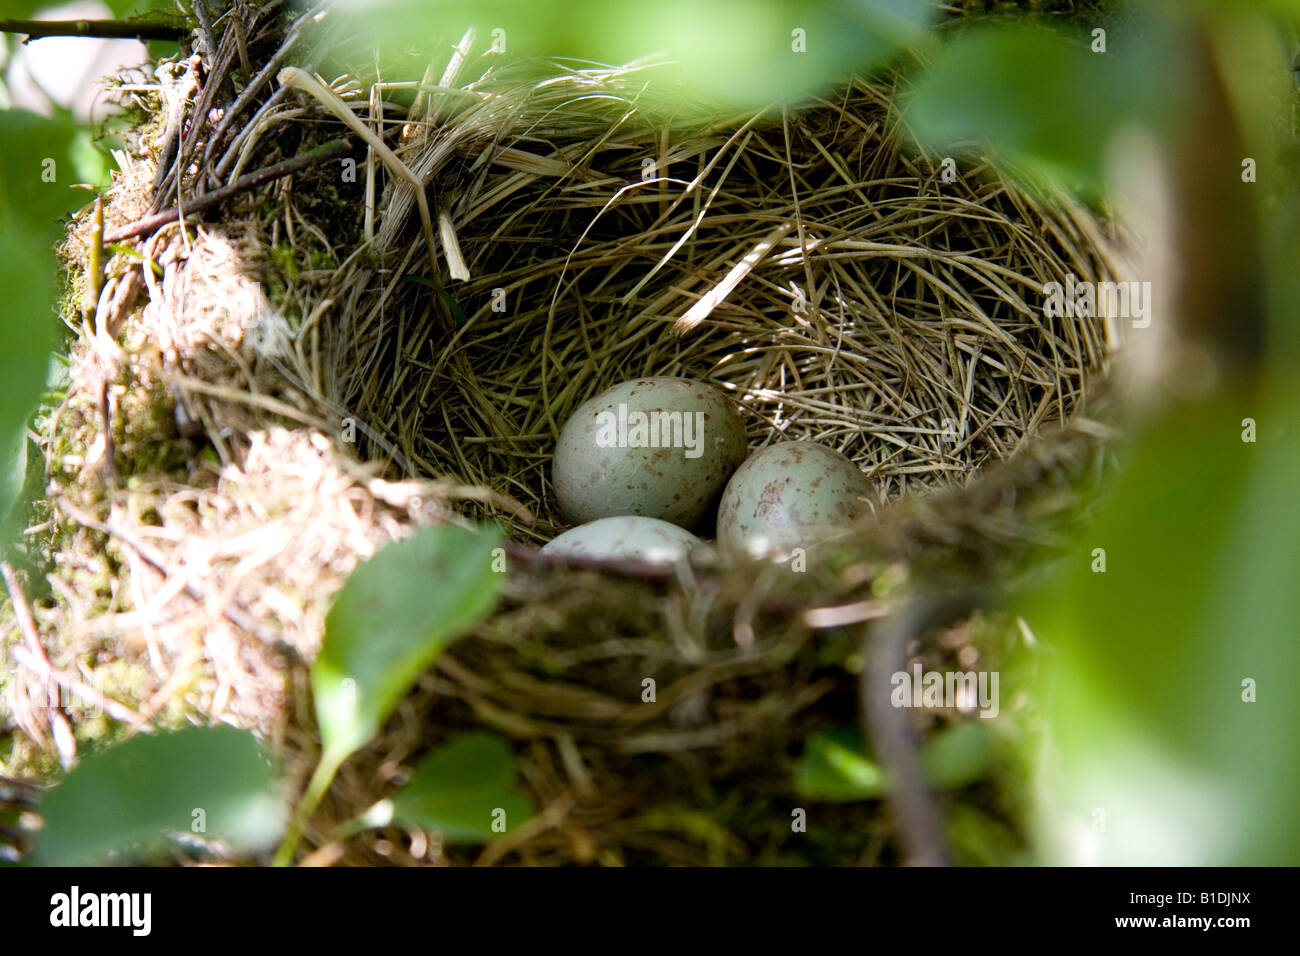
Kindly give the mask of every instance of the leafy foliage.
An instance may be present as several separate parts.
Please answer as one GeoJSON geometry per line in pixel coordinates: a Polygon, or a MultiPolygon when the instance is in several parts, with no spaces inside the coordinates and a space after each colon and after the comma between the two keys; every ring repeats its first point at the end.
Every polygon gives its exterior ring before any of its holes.
{"type": "Polygon", "coordinates": [[[69,187],[75,182],[97,181],[104,170],[93,161],[87,133],[68,118],[47,118],[22,110],[0,110],[0,215],[6,226],[0,233],[0,288],[5,289],[6,307],[0,321],[0,434],[0,516],[6,514],[19,488],[11,477],[16,471],[15,459],[23,446],[22,431],[46,379],[49,353],[54,343],[55,317],[52,305],[55,291],[55,263],[52,249],[60,234],[60,217],[86,199],[69,187]]]}
{"type": "Polygon", "coordinates": [[[907,118],[917,139],[932,150],[961,155],[994,151],[1012,171],[1031,181],[1046,177],[1091,195],[1099,194],[1105,181],[1108,150],[1119,130],[1134,122],[1158,131],[1174,120],[1181,61],[1164,50],[1155,39],[1140,42],[1129,37],[1114,39],[1117,51],[1095,53],[1086,41],[1039,27],[1004,25],[970,28],[945,46],[919,79],[907,108],[907,118]]]}
{"type": "Polygon", "coordinates": [[[112,852],[130,857],[156,852],[166,833],[194,833],[208,840],[221,840],[237,850],[254,851],[274,841],[283,823],[284,805],[276,793],[271,766],[256,739],[245,731],[218,726],[136,737],[83,760],[49,793],[42,810],[46,822],[37,846],[36,861],[45,865],[83,865],[106,862],[112,852]]]}
{"type": "Polygon", "coordinates": [[[327,618],[325,640],[311,672],[317,713],[326,754],[338,760],[366,742],[378,729],[419,674],[428,667],[445,646],[490,613],[495,604],[500,575],[492,569],[493,552],[501,543],[498,531],[476,533],[454,526],[423,527],[411,538],[391,544],[356,569],[336,597],[327,618]]]}
{"type": "Polygon", "coordinates": [[[1300,855],[1300,843],[1289,823],[1300,796],[1300,770],[1295,759],[1293,730],[1300,725],[1300,698],[1284,683],[1300,670],[1300,593],[1300,511],[1294,504],[1295,475],[1300,474],[1300,432],[1294,424],[1300,397],[1293,386],[1254,397],[1219,395],[1212,404],[1187,405],[1151,425],[1134,444],[1120,483],[1074,561],[1043,591],[1027,614],[1059,651],[1055,691],[1047,703],[1053,743],[1061,755],[1054,783],[1065,813],[1046,824],[1056,840],[1082,839],[1088,847],[1060,846],[1058,852],[1114,864],[1291,863],[1300,855]],[[1243,442],[1241,421],[1256,417],[1261,429],[1256,443],[1243,442]],[[1105,549],[1106,570],[1096,571],[1096,548],[1105,549]]]}
{"type": "MultiPolygon", "coordinates": [[[[814,735],[807,741],[804,753],[796,765],[795,788],[800,795],[812,799],[839,802],[881,798],[887,793],[887,780],[882,770],[869,755],[861,735],[850,727],[814,735]]],[[[994,740],[990,729],[982,722],[962,722],[947,727],[933,735],[921,749],[918,757],[930,786],[941,789],[954,789],[977,782],[990,773],[995,755],[994,740]]]]}
{"type": "MultiPolygon", "coordinates": [[[[339,0],[329,29],[360,57],[377,47],[392,56],[409,48],[411,36],[436,37],[454,44],[466,28],[475,28],[481,49],[496,40],[510,53],[562,57],[607,63],[623,63],[658,54],[667,64],[661,78],[681,82],[689,94],[733,105],[763,107],[823,91],[847,72],[876,67],[903,45],[921,37],[937,12],[933,0],[723,0],[705,4],[687,0],[636,0],[615,4],[594,0],[471,0],[454,0],[433,4],[418,0],[339,0]]],[[[689,106],[679,95],[676,107],[689,106]]]]}
{"type": "Polygon", "coordinates": [[[534,814],[532,801],[514,786],[516,771],[514,755],[499,736],[485,732],[470,732],[431,752],[416,768],[413,776],[393,798],[393,821],[442,832],[448,842],[485,842],[497,835],[492,828],[495,813],[504,812],[503,824],[507,828],[516,827],[534,814]]]}

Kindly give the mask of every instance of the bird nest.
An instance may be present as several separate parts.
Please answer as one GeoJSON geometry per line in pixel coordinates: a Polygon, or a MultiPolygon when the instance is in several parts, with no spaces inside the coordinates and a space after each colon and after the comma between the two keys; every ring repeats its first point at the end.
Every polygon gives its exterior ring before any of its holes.
{"type": "MultiPolygon", "coordinates": [[[[76,217],[63,252],[69,275],[69,379],[38,416],[48,486],[35,504],[24,599],[45,655],[22,654],[14,666],[99,695],[100,711],[71,728],[82,739],[106,739],[202,716],[259,729],[304,780],[318,752],[305,677],[331,598],[357,563],[422,523],[495,520],[509,532],[510,571],[496,615],[441,656],[377,739],[345,765],[307,835],[309,843],[384,795],[432,745],[463,728],[486,725],[511,739],[540,815],[478,854],[393,830],[317,851],[356,862],[887,862],[904,858],[903,816],[873,800],[817,803],[796,787],[796,766],[812,733],[858,724],[873,634],[913,607],[907,638],[878,652],[893,664],[943,670],[997,667],[1029,631],[981,599],[1064,541],[1093,487],[1105,429],[1091,412],[1114,342],[1105,317],[1044,315],[1047,284],[1111,280],[1118,271],[1113,230],[1085,208],[1020,192],[984,168],[908,151],[891,79],[855,78],[824,100],[723,122],[678,117],[646,96],[642,71],[485,57],[469,38],[429,72],[440,84],[346,76],[328,85],[294,63],[296,32],[272,4],[243,31],[254,70],[228,103],[223,80],[240,62],[231,30],[213,55],[161,64],[154,82],[122,86],[134,127],[101,210],[76,217]],[[549,477],[557,431],[578,405],[612,383],[644,375],[685,375],[724,388],[742,411],[751,446],[808,438],[841,449],[874,480],[874,508],[834,552],[800,570],[704,552],[687,568],[556,564],[534,548],[561,530],[549,477]],[[107,240],[103,284],[89,269],[98,214],[107,240]],[[816,825],[792,832],[791,813],[803,807],[816,825]],[[956,611],[924,603],[957,588],[956,611]]],[[[952,851],[965,862],[1004,861],[1023,847],[1013,767],[942,798],[986,827],[952,851]]],[[[13,769],[50,770],[67,734],[11,695],[13,769]]],[[[968,717],[951,709],[896,714],[921,736],[968,717]]]]}

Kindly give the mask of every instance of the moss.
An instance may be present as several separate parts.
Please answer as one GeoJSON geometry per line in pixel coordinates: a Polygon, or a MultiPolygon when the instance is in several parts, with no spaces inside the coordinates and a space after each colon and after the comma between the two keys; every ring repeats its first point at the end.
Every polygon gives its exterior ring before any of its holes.
{"type": "Polygon", "coordinates": [[[300,274],[300,269],[297,251],[291,246],[283,243],[273,247],[270,251],[273,264],[291,282],[297,280],[300,274]]]}

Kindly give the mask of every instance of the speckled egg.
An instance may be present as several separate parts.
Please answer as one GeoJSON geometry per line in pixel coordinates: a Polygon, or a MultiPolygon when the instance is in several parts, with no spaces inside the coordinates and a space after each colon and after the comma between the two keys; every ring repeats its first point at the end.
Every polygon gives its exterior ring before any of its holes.
{"type": "Polygon", "coordinates": [[[542,553],[585,558],[638,560],[655,563],[671,563],[685,556],[701,541],[695,535],[674,524],[659,519],[636,516],[617,516],[604,518],[578,526],[556,537],[541,549],[542,553]]]}
{"type": "Polygon", "coordinates": [[[740,466],[728,482],[720,501],[717,523],[717,539],[725,547],[757,554],[786,554],[795,548],[807,548],[842,530],[868,507],[862,499],[873,495],[871,480],[849,459],[831,448],[813,442],[782,442],[757,451],[740,466]]]}
{"type": "Polygon", "coordinates": [[[561,430],[554,457],[552,476],[557,503],[563,516],[573,524],[619,515],[637,515],[665,520],[686,528],[695,528],[711,510],[728,478],[745,458],[748,449],[743,423],[729,399],[714,387],[685,378],[649,377],[616,384],[580,406],[561,430]]]}

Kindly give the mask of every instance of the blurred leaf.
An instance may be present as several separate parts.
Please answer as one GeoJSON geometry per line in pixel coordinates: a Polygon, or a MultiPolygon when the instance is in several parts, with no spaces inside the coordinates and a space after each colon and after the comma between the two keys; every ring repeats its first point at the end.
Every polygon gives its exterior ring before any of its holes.
{"type": "MultiPolygon", "coordinates": [[[[48,353],[54,341],[52,305],[54,282],[52,256],[15,229],[0,233],[0,283],[6,291],[6,306],[0,322],[0,380],[5,384],[0,390],[0,454],[5,455],[0,465],[6,475],[14,468],[12,454],[22,446],[23,429],[40,393],[45,378],[48,353]]],[[[6,482],[0,489],[0,513],[7,513],[15,489],[6,482]]]]}
{"type": "Polygon", "coordinates": [[[1049,805],[1044,825],[1055,853],[1068,860],[1124,865],[1293,864],[1300,854],[1294,819],[1300,791],[1294,729],[1300,725],[1300,697],[1291,685],[1300,668],[1300,509],[1296,501],[1296,478],[1300,473],[1300,390],[1290,384],[1258,395],[1222,394],[1205,403],[1178,406],[1139,435],[1116,487],[1076,556],[1026,615],[1039,635],[1058,649],[1054,691],[1046,706],[1054,748],[1041,768],[1063,813],[1049,805]],[[1247,416],[1257,422],[1258,442],[1242,442],[1242,421],[1247,416]],[[1093,572],[1096,548],[1105,548],[1106,571],[1093,572]],[[1248,703],[1244,681],[1253,681],[1257,700],[1248,703]]]}
{"type": "Polygon", "coordinates": [[[1017,865],[1031,862],[1026,849],[1013,831],[1005,824],[977,808],[965,803],[955,801],[945,807],[944,841],[950,852],[955,866],[998,866],[1017,865]]]}
{"type": "MultiPolygon", "coordinates": [[[[856,70],[868,70],[920,35],[937,14],[933,0],[718,0],[705,4],[689,0],[636,0],[615,4],[594,0],[339,0],[326,28],[360,62],[373,61],[370,51],[376,47],[388,53],[385,75],[394,75],[394,57],[411,51],[413,60],[445,65],[450,48],[471,25],[478,34],[475,58],[499,38],[509,54],[575,58],[615,65],[658,54],[674,62],[654,75],[683,84],[693,92],[734,105],[761,107],[778,100],[788,101],[821,90],[856,70]],[[412,51],[413,38],[429,38],[422,49],[412,51]]],[[[483,61],[475,59],[469,68],[481,71],[483,61]]]]}
{"type": "Polygon", "coordinates": [[[34,859],[41,865],[85,865],[105,862],[113,850],[129,856],[156,852],[172,832],[194,832],[209,840],[221,840],[240,850],[253,851],[269,845],[278,836],[284,821],[284,805],[277,795],[272,771],[258,742],[250,733],[221,725],[138,737],[83,759],[46,797],[41,808],[44,821],[34,859]]]}
{"type": "MultiPolygon", "coordinates": [[[[6,291],[6,307],[0,322],[0,430],[0,473],[9,474],[13,467],[12,451],[22,447],[21,436],[27,419],[33,409],[47,373],[47,358],[54,341],[55,260],[52,249],[61,232],[60,217],[85,202],[87,194],[68,188],[79,179],[77,153],[84,150],[86,132],[67,119],[47,118],[25,111],[0,110],[0,215],[6,226],[0,234],[0,287],[6,291]]],[[[0,484],[0,515],[8,513],[15,490],[7,481],[0,484]]]]}
{"type": "Polygon", "coordinates": [[[809,737],[795,770],[795,788],[798,794],[811,799],[837,802],[873,799],[883,796],[886,790],[884,776],[879,767],[864,755],[860,735],[848,728],[826,733],[818,733],[809,737]]]}
{"type": "Polygon", "coordinates": [[[103,0],[117,18],[128,18],[155,11],[174,12],[176,8],[174,0],[103,0]]]}
{"type": "Polygon", "coordinates": [[[441,832],[449,843],[485,842],[501,834],[492,831],[494,816],[499,809],[504,811],[506,828],[516,827],[534,814],[535,809],[530,799],[515,787],[517,771],[514,755],[504,741],[495,734],[480,731],[465,733],[433,751],[421,761],[410,780],[393,798],[393,821],[441,832]]]}
{"type": "Polygon", "coordinates": [[[51,6],[50,0],[0,0],[0,17],[20,19],[31,19],[33,12],[42,8],[51,6]]]}
{"type": "Polygon", "coordinates": [[[325,639],[311,672],[317,715],[326,752],[323,762],[339,761],[375,734],[398,701],[443,648],[489,614],[495,604],[501,575],[493,571],[493,552],[502,539],[496,529],[477,533],[459,527],[439,525],[421,528],[413,537],[390,544],[352,572],[327,614],[325,639]]]}
{"type": "Polygon", "coordinates": [[[953,789],[970,785],[984,778],[993,765],[995,741],[990,727],[982,718],[948,726],[934,734],[921,750],[919,757],[924,772],[931,785],[938,789],[953,789]]]}
{"type": "Polygon", "coordinates": [[[48,117],[25,110],[0,110],[0,170],[5,175],[0,181],[0,210],[10,225],[17,221],[52,244],[60,232],[59,218],[88,203],[92,197],[87,191],[72,189],[75,183],[103,184],[104,159],[93,147],[87,130],[65,115],[48,117]]]}
{"type": "MultiPolygon", "coordinates": [[[[800,795],[812,799],[839,802],[881,798],[887,791],[887,784],[882,770],[868,755],[860,734],[851,728],[841,728],[831,732],[815,734],[808,739],[795,770],[795,788],[800,795]]],[[[929,784],[936,789],[953,789],[982,780],[991,768],[994,756],[994,740],[990,728],[981,723],[963,722],[941,729],[922,745],[918,757],[929,784]]]]}
{"type": "Polygon", "coordinates": [[[22,532],[27,516],[27,505],[43,491],[45,483],[44,455],[40,446],[25,434],[18,434],[14,449],[7,457],[0,451],[0,465],[8,463],[8,474],[0,473],[0,556],[5,554],[7,544],[15,540],[22,532]]]}
{"type": "Polygon", "coordinates": [[[1002,24],[969,28],[947,43],[920,78],[906,105],[906,118],[920,144],[944,156],[992,151],[1012,170],[1031,180],[1046,176],[1087,192],[1096,192],[1103,182],[1107,152],[1115,133],[1130,121],[1158,127],[1175,120],[1181,100],[1180,60],[1164,53],[1162,30],[1143,42],[1115,35],[1108,53],[1093,53],[1087,43],[1038,27],[1002,24]]]}

